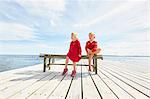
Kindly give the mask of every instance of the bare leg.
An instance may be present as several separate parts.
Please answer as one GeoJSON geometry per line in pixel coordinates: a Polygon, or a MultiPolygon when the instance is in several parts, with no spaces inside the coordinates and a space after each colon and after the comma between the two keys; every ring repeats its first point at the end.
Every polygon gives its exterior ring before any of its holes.
{"type": "Polygon", "coordinates": [[[69,60],[69,57],[67,55],[66,58],[65,68],[67,68],[69,60]]]}
{"type": "Polygon", "coordinates": [[[90,54],[89,57],[88,62],[89,60],[89,70],[91,70],[91,63],[93,56],[93,54],[90,54]]]}
{"type": "Polygon", "coordinates": [[[75,72],[76,70],[76,62],[73,62],[73,68],[75,72]]]}
{"type": "Polygon", "coordinates": [[[76,62],[73,62],[73,68],[74,70],[72,72],[71,77],[75,77],[76,75],[76,62]]]}
{"type": "Polygon", "coordinates": [[[91,53],[91,54],[88,53],[89,60],[88,58],[89,66],[89,70],[91,70],[91,62],[94,55],[95,54],[97,54],[102,50],[99,48],[98,47],[96,51],[91,53]]]}
{"type": "Polygon", "coordinates": [[[67,56],[66,55],[66,60],[65,67],[62,74],[63,75],[67,74],[68,71],[67,66],[69,61],[69,57],[67,56]]]}
{"type": "Polygon", "coordinates": [[[93,56],[95,55],[93,54],[97,54],[102,50],[100,48],[96,48],[98,49],[94,52],[92,52],[93,56]]]}

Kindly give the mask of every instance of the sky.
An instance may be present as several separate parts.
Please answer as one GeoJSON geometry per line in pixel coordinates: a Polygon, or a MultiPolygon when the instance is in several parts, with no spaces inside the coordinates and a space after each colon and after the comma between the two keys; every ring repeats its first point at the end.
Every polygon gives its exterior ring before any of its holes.
{"type": "Polygon", "coordinates": [[[23,54],[27,55],[32,54],[39,55],[40,53],[59,54],[67,54],[71,40],[70,38],[71,32],[78,32],[78,38],[81,44],[83,54],[85,54],[85,44],[88,39],[88,32],[94,32],[96,36],[96,41],[98,42],[98,46],[102,49],[101,54],[106,55],[150,55],[150,0],[0,0],[0,54],[23,54]]]}

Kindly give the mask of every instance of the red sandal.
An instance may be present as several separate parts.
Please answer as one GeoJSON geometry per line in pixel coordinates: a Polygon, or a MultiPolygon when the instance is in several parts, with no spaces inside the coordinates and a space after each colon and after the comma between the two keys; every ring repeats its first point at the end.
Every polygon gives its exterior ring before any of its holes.
{"type": "Polygon", "coordinates": [[[63,71],[62,75],[64,75],[68,72],[68,68],[65,68],[63,71]]]}
{"type": "Polygon", "coordinates": [[[75,77],[76,76],[76,72],[77,71],[73,70],[71,76],[71,77],[75,77]]]}

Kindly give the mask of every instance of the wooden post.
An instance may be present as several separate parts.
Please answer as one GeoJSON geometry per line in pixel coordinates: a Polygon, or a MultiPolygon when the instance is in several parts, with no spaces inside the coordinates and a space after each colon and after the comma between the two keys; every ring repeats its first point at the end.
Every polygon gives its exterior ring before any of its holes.
{"type": "Polygon", "coordinates": [[[93,59],[93,66],[94,64],[94,57],[93,59]]]}
{"type": "Polygon", "coordinates": [[[95,70],[95,74],[97,74],[97,55],[94,55],[94,64],[95,70]]]}
{"type": "Polygon", "coordinates": [[[51,62],[51,58],[49,58],[49,64],[48,65],[50,71],[51,66],[50,68],[51,62]]]}
{"type": "Polygon", "coordinates": [[[95,59],[93,57],[93,67],[95,73],[95,59]]]}
{"type": "Polygon", "coordinates": [[[47,71],[46,70],[46,57],[44,57],[44,63],[43,72],[47,71]]]}
{"type": "Polygon", "coordinates": [[[56,62],[55,61],[55,58],[52,58],[52,63],[56,62]]]}

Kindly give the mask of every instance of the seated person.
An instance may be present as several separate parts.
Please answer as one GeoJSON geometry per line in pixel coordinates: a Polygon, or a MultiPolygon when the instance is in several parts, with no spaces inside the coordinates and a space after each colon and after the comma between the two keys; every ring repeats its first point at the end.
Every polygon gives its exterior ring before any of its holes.
{"type": "Polygon", "coordinates": [[[90,32],[89,35],[89,41],[86,42],[85,51],[86,49],[87,55],[89,58],[88,60],[89,64],[89,71],[91,71],[91,62],[94,55],[94,54],[98,54],[101,50],[101,49],[97,47],[97,42],[95,40],[95,34],[92,32],[90,32]]]}

